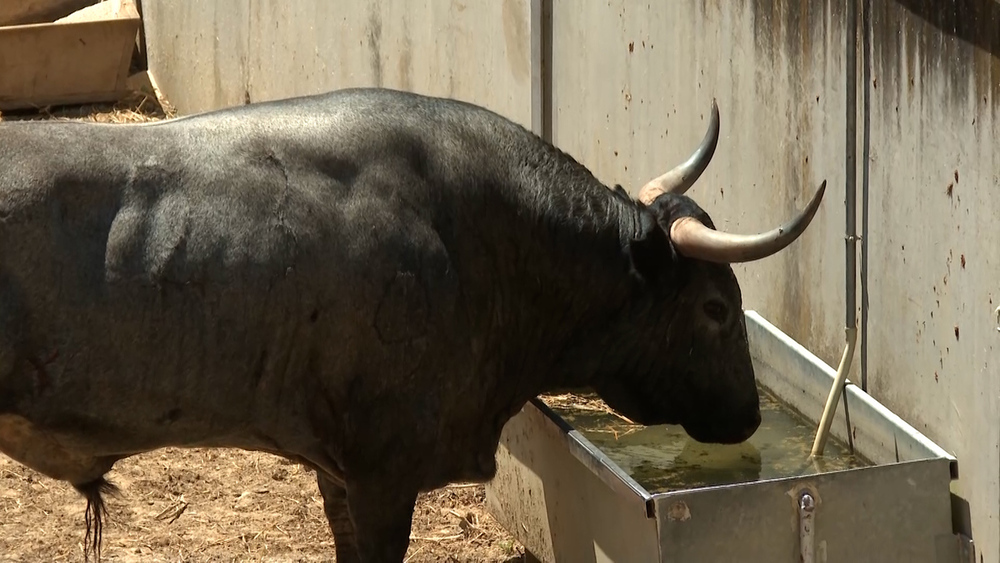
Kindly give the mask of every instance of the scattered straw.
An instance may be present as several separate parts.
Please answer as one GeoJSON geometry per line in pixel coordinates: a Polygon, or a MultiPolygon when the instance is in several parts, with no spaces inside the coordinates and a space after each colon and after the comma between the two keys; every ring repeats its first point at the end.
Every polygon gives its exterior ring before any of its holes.
{"type": "Polygon", "coordinates": [[[459,539],[463,538],[464,534],[454,534],[456,535],[436,536],[421,536],[411,535],[410,538],[411,541],[418,541],[441,542],[459,539]]]}
{"type": "Polygon", "coordinates": [[[169,519],[168,525],[173,523],[185,512],[189,505],[184,501],[182,500],[169,506],[154,517],[158,520],[165,520],[169,519]]]}
{"type": "Polygon", "coordinates": [[[413,551],[413,553],[408,556],[404,559],[403,563],[410,563],[413,559],[418,554],[423,550],[423,546],[420,547],[413,551]]]}
{"type": "Polygon", "coordinates": [[[54,107],[47,106],[31,110],[14,110],[0,114],[0,120],[9,121],[81,121],[117,124],[150,122],[176,117],[176,112],[169,103],[150,93],[139,91],[132,91],[117,102],[54,107]]]}
{"type": "Polygon", "coordinates": [[[541,398],[545,404],[552,408],[571,410],[594,412],[611,415],[619,419],[632,426],[640,427],[642,426],[610,408],[605,402],[595,395],[581,395],[566,393],[562,394],[541,395],[541,398]]]}

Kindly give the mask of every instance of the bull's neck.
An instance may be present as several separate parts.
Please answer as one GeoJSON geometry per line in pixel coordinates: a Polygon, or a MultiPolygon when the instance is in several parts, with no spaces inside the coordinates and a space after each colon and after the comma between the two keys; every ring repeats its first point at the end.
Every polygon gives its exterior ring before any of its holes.
{"type": "Polygon", "coordinates": [[[510,273],[510,287],[500,287],[500,295],[512,302],[508,320],[517,332],[521,352],[526,361],[520,376],[535,386],[531,395],[555,388],[586,385],[592,378],[621,368],[607,364],[615,354],[607,354],[606,346],[618,346],[618,336],[635,304],[637,279],[632,275],[628,247],[638,233],[641,213],[638,204],[593,180],[574,186],[540,186],[535,190],[525,190],[524,196],[532,199],[522,203],[524,209],[538,210],[537,217],[522,214],[516,228],[523,233],[518,239],[519,267],[510,273]]]}

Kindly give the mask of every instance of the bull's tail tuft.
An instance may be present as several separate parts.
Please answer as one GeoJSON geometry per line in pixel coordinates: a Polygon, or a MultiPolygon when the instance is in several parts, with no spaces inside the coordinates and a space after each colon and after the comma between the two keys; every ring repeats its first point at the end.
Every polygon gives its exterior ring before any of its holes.
{"type": "Polygon", "coordinates": [[[84,560],[89,562],[92,554],[95,562],[99,562],[101,558],[101,547],[104,516],[108,516],[103,494],[115,496],[118,492],[118,488],[103,477],[86,483],[74,485],[75,489],[86,498],[87,504],[85,513],[86,533],[84,541],[84,560]]]}

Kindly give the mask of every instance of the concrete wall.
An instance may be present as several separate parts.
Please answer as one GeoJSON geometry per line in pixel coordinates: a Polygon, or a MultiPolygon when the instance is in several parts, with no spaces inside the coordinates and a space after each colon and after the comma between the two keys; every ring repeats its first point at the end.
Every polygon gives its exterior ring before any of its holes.
{"type": "Polygon", "coordinates": [[[257,0],[222,0],[207,2],[188,0],[146,0],[142,3],[149,65],[160,86],[181,113],[192,113],[209,109],[348,87],[377,85],[475,101],[530,126],[533,69],[531,60],[532,0],[506,0],[494,2],[463,2],[459,0],[362,0],[353,2],[257,0]]]}
{"type": "Polygon", "coordinates": [[[869,391],[929,437],[948,448],[959,460],[961,478],[956,491],[970,501],[976,542],[986,561],[1000,561],[1000,337],[993,312],[1000,303],[1000,121],[1000,2],[947,2],[908,0],[904,2],[875,2],[870,112],[871,118],[869,272],[869,391]],[[978,11],[955,17],[956,6],[978,11]]]}
{"type": "Polygon", "coordinates": [[[825,178],[829,183],[827,195],[813,224],[794,246],[771,259],[735,267],[741,280],[746,307],[762,311],[766,317],[829,362],[836,363],[842,351],[844,319],[844,152],[844,21],[832,0],[761,9],[744,2],[669,2],[658,5],[623,0],[590,4],[584,11],[575,0],[554,0],[552,12],[552,140],[586,164],[607,184],[620,183],[635,195],[645,182],[688,157],[705,134],[711,101],[717,98],[722,122],[721,138],[713,162],[689,195],[705,207],[720,229],[753,232],[774,228],[802,209],[825,178]]]}
{"type": "MultiPolygon", "coordinates": [[[[736,268],[746,303],[833,366],[842,354],[845,310],[844,225],[847,72],[845,1],[679,0],[654,4],[636,1],[509,0],[494,2],[372,0],[353,2],[246,0],[143,0],[150,68],[169,98],[183,113],[353,85],[383,85],[457,97],[485,105],[545,133],[609,184],[620,183],[635,194],[644,181],[686,157],[702,137],[712,97],[719,101],[723,133],[713,164],[690,194],[708,210],[720,228],[745,232],[772,228],[804,205],[823,178],[830,183],[824,204],[806,235],[781,255],[736,268]]],[[[973,533],[983,562],[1000,562],[1000,341],[992,312],[1000,303],[1000,156],[994,142],[1000,132],[1000,4],[995,0],[896,0],[872,3],[871,78],[865,82],[858,54],[858,231],[868,201],[868,273],[859,279],[869,298],[864,357],[858,355],[850,378],[858,382],[863,359],[870,393],[959,458],[961,477],[954,490],[970,502],[973,533]],[[863,159],[865,114],[870,118],[870,156],[863,159]],[[870,179],[867,201],[862,196],[865,165],[870,179]]]]}

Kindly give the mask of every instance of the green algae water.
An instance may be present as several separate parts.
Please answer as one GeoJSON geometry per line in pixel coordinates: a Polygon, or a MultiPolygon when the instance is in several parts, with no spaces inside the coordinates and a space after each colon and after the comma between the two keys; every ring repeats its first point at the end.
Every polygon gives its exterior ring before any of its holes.
{"type": "MultiPolygon", "coordinates": [[[[858,455],[852,455],[846,445],[830,436],[823,457],[812,461],[809,457],[817,426],[782,404],[769,392],[762,388],[760,392],[762,423],[754,435],[744,443],[736,445],[701,444],[690,438],[681,427],[672,425],[649,427],[636,426],[603,409],[560,401],[546,401],[552,409],[591,442],[650,493],[788,477],[794,477],[867,466],[872,464],[858,455]]],[[[581,395],[591,406],[599,401],[595,395],[581,395]]]]}

